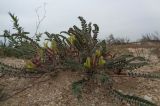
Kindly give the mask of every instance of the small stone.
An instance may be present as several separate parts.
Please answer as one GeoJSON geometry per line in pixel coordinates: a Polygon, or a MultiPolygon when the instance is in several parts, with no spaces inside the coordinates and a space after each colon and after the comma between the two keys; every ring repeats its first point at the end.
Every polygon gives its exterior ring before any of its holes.
{"type": "Polygon", "coordinates": [[[146,96],[145,94],[144,99],[149,101],[152,102],[152,97],[149,97],[147,94],[146,96]]]}
{"type": "Polygon", "coordinates": [[[99,93],[99,89],[97,89],[96,88],[95,93],[99,93]]]}
{"type": "Polygon", "coordinates": [[[127,103],[127,106],[131,106],[131,105],[127,103]]]}
{"type": "Polygon", "coordinates": [[[153,90],[156,92],[158,92],[158,90],[156,89],[153,90]]]}

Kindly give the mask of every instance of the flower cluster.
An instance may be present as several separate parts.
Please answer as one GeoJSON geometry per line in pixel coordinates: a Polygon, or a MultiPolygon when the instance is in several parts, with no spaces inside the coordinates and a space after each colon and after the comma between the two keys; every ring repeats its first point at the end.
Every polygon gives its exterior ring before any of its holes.
{"type": "Polygon", "coordinates": [[[89,69],[92,68],[94,68],[98,66],[103,66],[106,62],[101,54],[101,51],[100,50],[96,50],[95,54],[92,55],[92,57],[87,57],[86,62],[84,64],[85,67],[89,69]]]}

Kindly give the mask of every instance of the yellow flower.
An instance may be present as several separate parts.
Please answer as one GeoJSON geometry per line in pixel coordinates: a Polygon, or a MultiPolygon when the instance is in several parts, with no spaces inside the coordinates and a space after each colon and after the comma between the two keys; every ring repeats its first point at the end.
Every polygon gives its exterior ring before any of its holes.
{"type": "Polygon", "coordinates": [[[34,65],[31,60],[29,60],[26,62],[26,66],[25,67],[29,69],[32,69],[36,67],[35,63],[34,65]]]}
{"type": "Polygon", "coordinates": [[[91,68],[91,58],[89,57],[87,57],[86,62],[85,61],[84,65],[86,68],[91,68]]]}
{"type": "Polygon", "coordinates": [[[52,50],[54,50],[56,53],[58,51],[57,46],[57,44],[55,40],[52,40],[51,42],[51,46],[52,50]]]}
{"type": "Polygon", "coordinates": [[[68,39],[71,44],[73,45],[75,41],[76,40],[75,35],[72,34],[68,39]]]}
{"type": "Polygon", "coordinates": [[[44,53],[43,49],[39,49],[37,50],[38,52],[38,59],[39,57],[42,62],[44,58],[44,53]]]}
{"type": "Polygon", "coordinates": [[[48,41],[45,43],[44,41],[44,47],[47,48],[48,48],[48,41]]]}
{"type": "Polygon", "coordinates": [[[100,57],[101,55],[101,51],[100,50],[96,50],[96,56],[100,57]]]}
{"type": "Polygon", "coordinates": [[[106,62],[103,58],[103,56],[102,56],[99,58],[98,65],[100,65],[100,66],[105,64],[106,62]]]}
{"type": "Polygon", "coordinates": [[[44,54],[43,49],[38,49],[38,54],[42,59],[43,57],[43,52],[44,54]]]}

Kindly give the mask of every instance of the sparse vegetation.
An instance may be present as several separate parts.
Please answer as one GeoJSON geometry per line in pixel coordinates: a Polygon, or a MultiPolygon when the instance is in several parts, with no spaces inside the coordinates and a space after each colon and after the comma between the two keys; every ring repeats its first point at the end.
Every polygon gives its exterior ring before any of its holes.
{"type": "MultiPolygon", "coordinates": [[[[18,19],[14,14],[9,13],[12,19],[14,24],[14,28],[17,32],[13,34],[6,30],[2,36],[10,43],[6,47],[6,42],[1,45],[4,52],[4,54],[8,54],[16,57],[23,56],[30,59],[26,63],[26,67],[22,68],[13,67],[2,63],[0,63],[0,73],[4,75],[11,75],[21,77],[25,77],[25,75],[34,76],[41,74],[42,75],[48,73],[60,71],[65,70],[80,70],[83,75],[82,79],[73,82],[72,87],[73,92],[79,100],[84,97],[81,94],[85,88],[85,85],[90,83],[92,81],[96,84],[100,81],[106,88],[106,92],[109,92],[113,98],[116,98],[121,101],[125,101],[130,104],[133,104],[139,106],[156,106],[156,104],[139,97],[132,95],[124,94],[117,89],[114,85],[114,80],[113,76],[122,77],[131,77],[154,78],[160,78],[160,74],[145,73],[139,72],[134,70],[148,64],[144,57],[139,57],[141,56],[136,57],[131,54],[112,54],[110,50],[107,49],[107,44],[105,40],[99,41],[97,39],[99,31],[98,25],[96,24],[87,23],[82,17],[78,17],[81,23],[81,29],[75,25],[67,31],[63,31],[59,34],[55,34],[47,32],[45,32],[47,38],[46,38],[43,46],[40,46],[38,42],[40,36],[38,36],[38,40],[27,36],[29,33],[24,31],[22,27],[20,27],[18,23],[18,19]],[[14,55],[12,51],[16,52],[14,55]],[[68,36],[64,36],[65,33],[68,36]]],[[[120,39],[116,39],[111,35],[107,42],[110,44],[115,44],[128,43],[129,40],[120,39]]]]}
{"type": "Polygon", "coordinates": [[[140,38],[140,42],[160,42],[160,37],[159,33],[155,32],[156,33],[151,33],[143,35],[141,39],[140,38]]]}
{"type": "Polygon", "coordinates": [[[131,41],[130,40],[126,38],[127,39],[123,38],[115,38],[113,34],[109,35],[109,36],[106,41],[108,43],[106,44],[113,45],[126,44],[127,44],[131,41]]]}

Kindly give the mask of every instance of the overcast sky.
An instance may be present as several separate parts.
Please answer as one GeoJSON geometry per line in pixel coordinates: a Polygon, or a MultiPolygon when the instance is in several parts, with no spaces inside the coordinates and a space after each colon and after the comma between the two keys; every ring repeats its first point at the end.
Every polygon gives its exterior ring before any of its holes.
{"type": "MultiPolygon", "coordinates": [[[[21,26],[25,27],[25,31],[29,31],[32,35],[35,31],[36,27],[36,21],[37,19],[35,9],[40,6],[44,7],[43,6],[43,4],[46,3],[46,17],[42,24],[41,25],[39,31],[41,32],[48,31],[54,33],[58,33],[61,31],[66,30],[74,25],[79,25],[79,20],[76,18],[79,16],[83,16],[87,21],[98,24],[100,28],[100,34],[99,38],[106,38],[108,34],[113,34],[117,37],[127,37],[133,40],[136,39],[140,38],[141,34],[148,33],[156,31],[160,32],[160,0],[0,0],[0,34],[2,34],[3,30],[6,29],[10,30],[12,29],[12,25],[11,20],[8,14],[9,11],[16,14],[19,18],[21,26]]],[[[42,16],[44,11],[43,12],[43,8],[40,8],[39,11],[40,16],[42,16]]]]}

